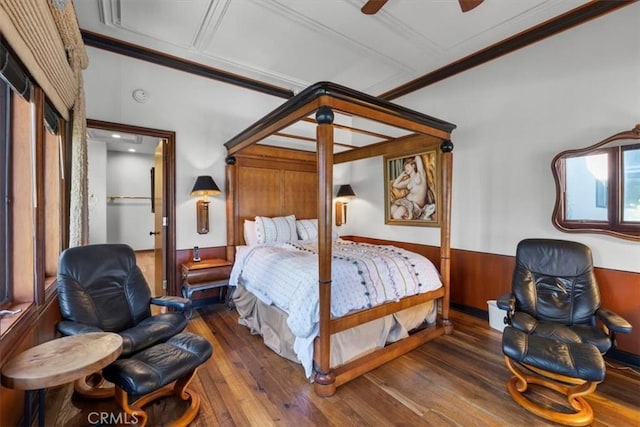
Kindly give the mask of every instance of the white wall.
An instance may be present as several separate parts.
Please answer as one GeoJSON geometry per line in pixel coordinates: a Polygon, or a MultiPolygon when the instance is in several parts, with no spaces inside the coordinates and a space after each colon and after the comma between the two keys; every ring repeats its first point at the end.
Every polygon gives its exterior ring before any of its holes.
{"type": "Polygon", "coordinates": [[[107,190],[106,186],[107,164],[107,152],[105,143],[102,142],[89,140],[87,153],[88,157],[88,186],[89,200],[88,204],[89,212],[89,243],[95,244],[107,242],[107,190]]]}
{"type": "MultiPolygon", "coordinates": [[[[620,131],[632,129],[640,118],[640,25],[640,4],[636,4],[583,25],[433,85],[395,102],[457,124],[458,128],[453,132],[454,156],[452,247],[483,252],[513,255],[518,241],[528,237],[547,237],[581,241],[592,248],[596,265],[607,268],[640,272],[640,244],[606,236],[561,233],[552,226],[551,217],[555,199],[555,190],[550,165],[554,155],[564,150],[589,146],[620,131]]],[[[354,234],[437,245],[438,237],[430,228],[383,226],[382,159],[366,160],[358,169],[357,179],[371,183],[370,193],[355,200],[350,207],[350,221],[355,221],[354,234]],[[380,226],[371,228],[372,221],[380,226]]]]}
{"type": "MultiPolygon", "coordinates": [[[[555,154],[566,149],[588,146],[619,131],[630,129],[638,122],[640,114],[640,4],[635,4],[399,99],[397,103],[457,124],[452,138],[455,144],[454,161],[452,247],[513,256],[518,240],[530,236],[563,238],[581,241],[591,246],[597,266],[640,272],[640,245],[611,237],[561,233],[551,225],[551,216],[555,195],[550,163],[555,154]]],[[[84,74],[88,118],[176,131],[177,140],[176,224],[178,249],[200,246],[221,246],[226,244],[224,195],[213,198],[210,208],[211,233],[198,236],[195,225],[195,200],[188,195],[196,176],[210,173],[222,189],[224,185],[224,142],[280,104],[284,100],[88,47],[90,67],[84,74]],[[130,93],[140,86],[152,96],[146,104],[136,104],[130,93]]],[[[349,178],[358,197],[349,203],[348,223],[339,230],[340,234],[351,234],[437,245],[440,235],[434,228],[385,226],[383,213],[382,158],[358,161],[349,171],[342,170],[340,180],[349,178]]]]}
{"type": "MultiPolygon", "coordinates": [[[[148,250],[154,248],[154,237],[148,233],[154,232],[154,215],[151,211],[151,199],[130,199],[122,198],[107,201],[106,207],[107,213],[107,243],[126,243],[135,250],[148,250]]],[[[154,164],[154,155],[114,151],[107,151],[106,182],[107,196],[142,197],[150,197],[151,191],[150,169],[154,164]]]]}
{"type": "Polygon", "coordinates": [[[226,245],[226,220],[224,192],[226,150],[222,144],[283,102],[285,100],[245,89],[93,48],[87,48],[90,64],[83,74],[88,118],[176,132],[176,249],[186,249],[194,246],[211,247],[226,245]],[[189,194],[198,175],[211,175],[224,194],[210,198],[210,233],[202,235],[196,232],[196,199],[189,194]],[[151,98],[143,104],[135,102],[132,97],[132,91],[138,88],[145,89],[151,98]]]}

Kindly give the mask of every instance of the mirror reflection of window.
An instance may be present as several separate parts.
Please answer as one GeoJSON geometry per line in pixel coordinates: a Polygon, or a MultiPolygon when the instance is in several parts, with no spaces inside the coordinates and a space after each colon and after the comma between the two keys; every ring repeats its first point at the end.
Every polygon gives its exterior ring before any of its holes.
{"type": "Polygon", "coordinates": [[[589,147],[564,151],[555,156],[552,162],[552,169],[556,186],[556,201],[552,218],[553,224],[560,230],[566,232],[579,232],[602,233],[630,240],[640,241],[640,123],[632,129],[615,134],[589,147]]]}
{"type": "Polygon", "coordinates": [[[623,222],[640,222],[640,147],[635,148],[623,150],[623,222]]]}
{"type": "Polygon", "coordinates": [[[566,219],[574,221],[586,220],[605,221],[609,218],[606,203],[606,191],[608,179],[607,153],[568,158],[566,160],[566,219]]]}

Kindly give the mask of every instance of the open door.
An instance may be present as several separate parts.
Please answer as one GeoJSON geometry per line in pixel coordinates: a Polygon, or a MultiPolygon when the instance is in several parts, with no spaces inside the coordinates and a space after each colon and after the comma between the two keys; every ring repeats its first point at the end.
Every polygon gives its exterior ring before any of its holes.
{"type": "Polygon", "coordinates": [[[155,264],[153,294],[155,296],[167,295],[167,281],[165,263],[167,250],[166,247],[166,216],[166,209],[163,196],[164,184],[164,170],[165,148],[167,145],[167,139],[161,139],[156,147],[155,152],[154,166],[152,176],[154,216],[154,229],[152,232],[154,236],[154,254],[155,264]]]}
{"type": "MultiPolygon", "coordinates": [[[[137,239],[147,239],[136,251],[136,258],[144,261],[140,264],[153,296],[168,295],[178,295],[176,262],[175,209],[175,132],[87,119],[88,132],[93,140],[109,140],[109,144],[120,144],[126,142],[130,145],[117,148],[122,151],[132,151],[127,148],[135,148],[138,153],[148,153],[148,163],[125,164],[112,173],[123,175],[130,174],[135,167],[137,178],[128,180],[118,192],[99,194],[89,201],[90,225],[103,225],[104,235],[99,235],[90,231],[90,239],[95,238],[97,243],[107,242],[111,241],[113,233],[107,210],[111,208],[120,210],[136,204],[143,205],[145,210],[141,215],[148,216],[144,225],[138,226],[138,218],[135,214],[127,216],[116,225],[135,228],[117,237],[122,237],[126,240],[118,243],[126,243],[135,235],[137,239]],[[118,134],[119,142],[113,142],[114,134],[118,134]],[[99,213],[103,218],[94,218],[99,213]],[[118,197],[132,195],[137,197],[118,197]],[[102,199],[104,206],[98,204],[102,199]],[[151,187],[149,179],[151,174],[151,187]]],[[[92,180],[95,184],[108,182],[110,174],[108,166],[103,170],[99,170],[101,178],[92,180]]],[[[90,174],[93,166],[94,173],[102,162],[90,162],[90,174]]]]}

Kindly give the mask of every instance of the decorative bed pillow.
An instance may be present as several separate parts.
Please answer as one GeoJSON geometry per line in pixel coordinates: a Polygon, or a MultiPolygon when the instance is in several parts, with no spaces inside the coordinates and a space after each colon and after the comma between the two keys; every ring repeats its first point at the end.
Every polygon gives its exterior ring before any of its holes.
{"type": "Polygon", "coordinates": [[[273,218],[257,216],[255,218],[255,225],[257,237],[257,243],[281,242],[294,241],[298,240],[296,229],[296,220],[294,215],[291,215],[283,217],[273,217],[273,218]]]}
{"type": "Polygon", "coordinates": [[[258,239],[256,231],[256,225],[255,221],[245,220],[244,223],[244,238],[245,244],[249,246],[253,246],[258,243],[258,239]]]}
{"type": "MultiPolygon", "coordinates": [[[[305,219],[303,220],[296,220],[296,229],[299,240],[317,240],[318,236],[318,219],[305,219]]],[[[335,230],[332,233],[332,240],[336,240],[340,237],[335,230]]]]}
{"type": "Polygon", "coordinates": [[[299,240],[310,240],[317,239],[318,233],[318,223],[317,219],[305,219],[301,220],[296,220],[296,229],[299,240]]]}

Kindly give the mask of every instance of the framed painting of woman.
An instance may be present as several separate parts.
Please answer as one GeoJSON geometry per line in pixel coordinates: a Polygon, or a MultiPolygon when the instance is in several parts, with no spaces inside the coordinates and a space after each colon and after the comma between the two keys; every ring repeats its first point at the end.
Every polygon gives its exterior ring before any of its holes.
{"type": "Polygon", "coordinates": [[[385,224],[397,225],[440,226],[439,193],[439,152],[436,148],[425,151],[397,156],[384,156],[385,222],[385,224]]]}

